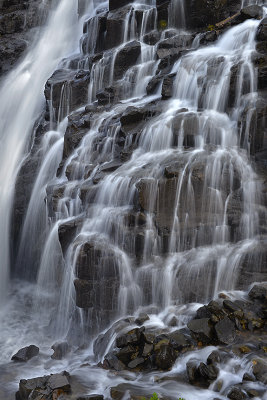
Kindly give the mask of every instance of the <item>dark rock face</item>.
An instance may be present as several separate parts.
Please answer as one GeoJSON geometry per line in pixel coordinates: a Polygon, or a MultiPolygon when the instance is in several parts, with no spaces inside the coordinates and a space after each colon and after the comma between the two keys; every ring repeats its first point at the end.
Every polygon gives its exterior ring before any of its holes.
{"type": "Polygon", "coordinates": [[[30,30],[35,27],[42,24],[46,18],[48,13],[49,1],[41,6],[41,0],[12,1],[3,0],[0,4],[1,13],[0,24],[0,33],[1,37],[0,50],[0,75],[7,73],[16,62],[26,49],[28,44],[31,40],[30,30]]]}
{"type": "Polygon", "coordinates": [[[118,8],[122,7],[132,2],[128,0],[109,0],[109,10],[111,11],[118,8]]]}
{"type": "Polygon", "coordinates": [[[190,28],[206,28],[210,25],[214,25],[219,22],[225,19],[238,12],[240,8],[240,3],[233,0],[217,0],[213,1],[207,0],[193,0],[186,2],[186,12],[187,22],[190,28]]]}
{"type": "MultiPolygon", "coordinates": [[[[87,87],[89,83],[90,75],[88,71],[78,71],[65,70],[61,69],[54,72],[47,82],[45,88],[45,95],[47,102],[51,102],[54,111],[56,122],[57,119],[62,120],[68,113],[86,103],[88,94],[88,90],[87,87]],[[61,101],[65,96],[66,100],[61,101]]],[[[49,112],[49,107],[47,111],[49,112]]]]}
{"type": "Polygon", "coordinates": [[[266,302],[267,300],[267,284],[263,284],[261,285],[254,285],[252,289],[250,291],[248,295],[253,300],[258,300],[264,302],[266,302]]]}
{"type": "Polygon", "coordinates": [[[132,41],[124,46],[122,50],[119,51],[117,55],[115,60],[114,71],[114,78],[117,79],[121,79],[126,71],[128,70],[128,68],[136,64],[139,56],[140,56],[141,52],[141,47],[140,43],[136,41],[132,41]]]}
{"type": "Polygon", "coordinates": [[[76,292],[76,303],[78,307],[89,310],[93,310],[94,316],[101,326],[95,326],[95,329],[99,328],[107,322],[107,318],[111,319],[117,308],[118,294],[120,282],[119,281],[119,268],[118,263],[113,253],[102,246],[95,243],[85,243],[80,247],[79,254],[77,258],[76,269],[77,278],[74,283],[76,292]]]}
{"type": "Polygon", "coordinates": [[[38,355],[39,353],[39,349],[38,347],[34,345],[30,345],[21,349],[15,354],[13,355],[11,359],[15,361],[24,362],[25,362],[38,355]]]}
{"type": "Polygon", "coordinates": [[[244,20],[252,18],[257,19],[261,19],[263,15],[263,8],[257,5],[251,5],[246,7],[241,10],[241,14],[240,16],[242,20],[244,20]]]}

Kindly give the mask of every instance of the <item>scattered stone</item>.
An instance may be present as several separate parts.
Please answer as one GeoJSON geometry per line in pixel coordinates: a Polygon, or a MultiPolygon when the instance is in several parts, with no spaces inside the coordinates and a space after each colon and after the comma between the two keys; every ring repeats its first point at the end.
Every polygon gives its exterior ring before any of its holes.
{"type": "Polygon", "coordinates": [[[232,400],[242,400],[247,398],[246,393],[244,391],[237,387],[233,387],[230,391],[227,397],[232,400]]]}
{"type": "Polygon", "coordinates": [[[135,323],[140,326],[144,324],[143,323],[149,320],[150,319],[148,315],[144,313],[140,313],[142,314],[139,314],[138,318],[135,319],[135,323]]]}
{"type": "Polygon", "coordinates": [[[39,353],[39,349],[38,347],[34,345],[30,345],[21,349],[15,354],[12,356],[11,360],[22,362],[25,362],[38,355],[39,353]]]}
{"type": "Polygon", "coordinates": [[[229,300],[224,300],[223,303],[224,308],[228,311],[233,312],[239,311],[242,310],[238,305],[233,302],[229,300]]]}
{"type": "Polygon", "coordinates": [[[251,375],[247,373],[244,373],[243,377],[243,381],[249,381],[253,382],[255,381],[255,377],[254,377],[251,375]]]}
{"type": "Polygon", "coordinates": [[[191,332],[192,332],[193,336],[196,340],[200,341],[206,344],[210,343],[213,337],[212,332],[211,326],[209,318],[202,318],[200,319],[195,319],[189,322],[187,325],[191,332]]]}
{"type": "Polygon", "coordinates": [[[198,365],[197,366],[197,362],[193,361],[189,361],[186,366],[188,378],[190,383],[193,385],[199,386],[204,388],[208,388],[211,382],[217,379],[219,369],[212,365],[206,365],[206,364],[202,362],[198,365]]]}
{"type": "Polygon", "coordinates": [[[261,6],[255,5],[250,5],[242,9],[241,10],[240,15],[240,19],[243,21],[247,19],[253,18],[254,19],[261,19],[263,15],[263,10],[261,6]]]}
{"type": "Polygon", "coordinates": [[[64,371],[64,372],[57,374],[25,380],[25,379],[20,380],[19,387],[18,395],[15,396],[20,400],[39,399],[37,400],[48,399],[57,399],[59,395],[63,395],[69,393],[71,389],[68,378],[69,374],[64,371]]]}
{"type": "Polygon", "coordinates": [[[145,359],[140,357],[138,358],[137,358],[132,361],[128,364],[128,368],[133,369],[137,367],[141,364],[143,364],[145,360],[143,360],[145,359]]]}
{"type": "Polygon", "coordinates": [[[221,361],[221,357],[219,351],[215,350],[212,352],[211,352],[207,359],[207,363],[208,365],[213,364],[220,363],[221,361]]]}
{"type": "Polygon", "coordinates": [[[119,348],[121,348],[131,344],[137,344],[140,342],[141,336],[144,330],[144,328],[137,328],[130,331],[126,334],[121,336],[116,339],[116,346],[119,348]]]}
{"type": "Polygon", "coordinates": [[[215,325],[215,329],[217,337],[220,343],[226,344],[230,344],[234,342],[236,335],[235,328],[235,324],[227,317],[226,317],[220,321],[215,325]]]}
{"type": "Polygon", "coordinates": [[[173,332],[172,332],[168,335],[170,339],[170,342],[174,349],[180,351],[181,351],[189,347],[191,344],[187,336],[178,330],[173,332]]]}
{"type": "Polygon", "coordinates": [[[68,392],[70,391],[70,385],[67,376],[63,374],[54,374],[49,377],[47,383],[48,387],[50,387],[52,391],[53,390],[58,389],[62,389],[63,391],[68,392]]]}
{"type": "Polygon", "coordinates": [[[267,360],[261,359],[262,358],[257,358],[252,361],[253,363],[253,373],[257,380],[261,381],[262,383],[267,384],[267,360]]]}
{"type": "Polygon", "coordinates": [[[248,295],[252,300],[256,300],[265,301],[267,300],[267,284],[264,284],[260,285],[254,285],[252,289],[250,291],[248,295]]]}
{"type": "Polygon", "coordinates": [[[174,363],[177,357],[177,355],[172,346],[171,346],[169,341],[165,339],[164,341],[164,339],[157,343],[154,348],[155,354],[155,364],[159,369],[166,370],[170,369],[174,363]]]}
{"type": "Polygon", "coordinates": [[[60,342],[52,345],[51,347],[54,351],[54,352],[51,356],[52,359],[60,360],[66,356],[66,354],[68,354],[70,350],[70,347],[68,343],[66,342],[60,342]]]}

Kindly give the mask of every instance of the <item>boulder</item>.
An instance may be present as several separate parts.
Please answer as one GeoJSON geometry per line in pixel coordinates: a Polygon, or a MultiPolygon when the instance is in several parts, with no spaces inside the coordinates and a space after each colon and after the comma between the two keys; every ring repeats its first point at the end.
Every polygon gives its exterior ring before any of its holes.
{"type": "Polygon", "coordinates": [[[206,364],[202,362],[198,365],[197,362],[193,361],[189,361],[186,366],[187,374],[190,383],[196,386],[202,387],[204,388],[208,388],[211,382],[217,379],[218,374],[219,372],[218,368],[212,365],[206,365],[206,364]]]}
{"type": "Polygon", "coordinates": [[[54,352],[51,356],[52,359],[60,360],[66,356],[70,351],[70,347],[68,343],[66,342],[58,342],[54,344],[50,347],[54,350],[54,352]]]}
{"type": "Polygon", "coordinates": [[[54,374],[49,376],[47,383],[47,386],[53,391],[56,389],[60,389],[64,392],[69,392],[71,388],[67,376],[63,374],[54,374]]]}
{"type": "Polygon", "coordinates": [[[129,361],[128,368],[133,369],[134,369],[143,364],[144,364],[145,360],[144,358],[140,357],[138,358],[136,358],[130,362],[129,361]]]}
{"type": "Polygon", "coordinates": [[[15,354],[12,356],[11,360],[23,362],[25,362],[38,355],[39,353],[39,349],[38,347],[34,345],[30,345],[21,349],[15,354]]]}
{"type": "Polygon", "coordinates": [[[167,336],[170,338],[170,342],[174,349],[180,352],[186,349],[191,346],[190,340],[188,337],[179,330],[177,330],[172,332],[167,336]]]}
{"type": "Polygon", "coordinates": [[[168,339],[162,339],[154,346],[155,358],[155,365],[160,369],[165,370],[169,370],[173,365],[177,357],[177,354],[168,339]]]}
{"type": "Polygon", "coordinates": [[[241,9],[240,15],[240,19],[243,21],[247,19],[261,19],[263,15],[263,11],[262,7],[255,4],[254,5],[250,5],[241,9]]]}
{"type": "Polygon", "coordinates": [[[145,313],[140,313],[138,317],[138,318],[135,319],[135,323],[140,326],[144,324],[143,323],[149,320],[150,319],[148,315],[145,313]]]}
{"type": "Polygon", "coordinates": [[[238,387],[233,387],[228,394],[227,397],[232,400],[243,400],[248,398],[245,391],[238,387]]]}
{"type": "Polygon", "coordinates": [[[24,379],[20,380],[18,393],[17,397],[21,400],[36,399],[40,400],[45,398],[48,399],[56,399],[70,392],[71,388],[69,381],[69,375],[66,371],[56,374],[52,374],[48,376],[40,377],[35,378],[26,380],[24,379]]]}
{"type": "Polygon", "coordinates": [[[253,368],[252,368],[254,376],[256,377],[256,379],[266,385],[267,383],[267,360],[265,359],[257,358],[253,360],[253,368]]]}
{"type": "Polygon", "coordinates": [[[216,380],[219,372],[218,368],[213,365],[207,365],[202,362],[198,365],[196,361],[189,361],[186,365],[186,369],[189,382],[193,385],[198,386],[205,388],[208,388],[212,381],[216,380]]]}
{"type": "Polygon", "coordinates": [[[225,317],[217,323],[215,325],[215,331],[219,342],[225,344],[230,344],[234,342],[236,335],[235,328],[235,324],[227,317],[225,317]]]}
{"type": "Polygon", "coordinates": [[[126,366],[118,359],[115,352],[111,352],[106,355],[105,356],[104,363],[104,368],[110,369],[114,369],[116,371],[121,371],[125,370],[126,366]]]}
{"type": "Polygon", "coordinates": [[[197,318],[210,318],[213,323],[217,322],[224,318],[226,316],[226,312],[225,311],[219,303],[215,301],[211,301],[208,305],[205,305],[197,310],[197,318]]]}
{"type": "Polygon", "coordinates": [[[192,333],[193,337],[197,340],[206,344],[210,343],[212,341],[213,337],[212,330],[212,326],[209,318],[202,318],[200,319],[195,319],[190,321],[187,325],[190,330],[192,333]]]}
{"type": "Polygon", "coordinates": [[[132,330],[121,336],[117,337],[116,341],[116,345],[118,348],[122,348],[129,345],[134,345],[139,344],[141,339],[142,339],[142,333],[143,335],[144,328],[136,328],[132,330]]]}
{"type": "Polygon", "coordinates": [[[215,350],[216,351],[211,352],[207,359],[207,365],[209,365],[219,363],[221,362],[221,357],[219,352],[215,350]]]}
{"type": "Polygon", "coordinates": [[[136,64],[141,53],[141,47],[140,42],[136,41],[131,41],[133,42],[128,43],[120,50],[118,52],[115,59],[114,70],[114,80],[121,79],[127,70],[132,66],[136,64]]]}
{"type": "Polygon", "coordinates": [[[257,30],[256,36],[256,40],[264,42],[266,42],[267,38],[267,17],[265,17],[260,23],[257,30]]]}
{"type": "Polygon", "coordinates": [[[266,284],[256,285],[254,285],[252,289],[250,291],[248,295],[252,300],[258,300],[263,302],[267,300],[267,282],[266,284]]]}
{"type": "Polygon", "coordinates": [[[116,352],[116,356],[123,364],[127,365],[133,360],[135,360],[138,355],[138,348],[134,345],[128,345],[118,350],[120,351],[116,352]]]}

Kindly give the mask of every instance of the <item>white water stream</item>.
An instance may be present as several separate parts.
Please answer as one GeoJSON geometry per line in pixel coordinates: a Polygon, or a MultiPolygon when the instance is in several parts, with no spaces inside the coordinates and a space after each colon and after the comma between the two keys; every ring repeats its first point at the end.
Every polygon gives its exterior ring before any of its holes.
{"type": "MultiPolygon", "coordinates": [[[[164,382],[164,373],[141,376],[130,373],[125,377],[115,376],[109,372],[91,367],[85,371],[80,365],[87,362],[94,365],[92,346],[88,346],[87,329],[96,334],[113,321],[128,314],[138,315],[139,310],[151,313],[147,326],[166,328],[173,316],[183,327],[199,305],[217,296],[220,291],[230,292],[235,290],[244,259],[267,241],[259,227],[266,215],[262,200],[262,184],[249,160],[249,137],[240,138],[237,122],[249,102],[257,101],[256,75],[251,59],[255,46],[255,34],[259,21],[250,20],[230,29],[214,44],[188,52],[174,64],[171,72],[175,74],[173,96],[163,104],[160,113],[147,121],[136,136],[130,133],[125,141],[124,150],[133,144],[134,150],[128,160],[98,181],[101,168],[116,160],[117,141],[121,126],[114,116],[121,115],[130,105],[141,109],[160,96],[144,97],[146,85],[157,70],[156,48],[142,42],[150,20],[156,18],[154,2],[136,3],[132,11],[127,14],[123,33],[124,43],[92,65],[88,91],[89,104],[95,100],[97,92],[105,87],[107,75],[109,85],[113,85],[115,56],[127,42],[137,39],[142,41],[140,61],[127,71],[120,85],[123,101],[109,109],[94,113],[90,127],[78,146],[65,161],[59,177],[57,171],[62,155],[63,139],[68,119],[61,121],[56,130],[47,132],[41,144],[42,158],[23,226],[17,264],[26,259],[30,269],[34,262],[33,255],[38,254],[39,267],[36,285],[14,281],[9,291],[9,300],[1,310],[0,344],[3,349],[0,360],[0,373],[3,377],[0,398],[11,399],[19,378],[28,378],[65,369],[79,376],[88,393],[95,392],[109,396],[109,387],[132,380],[137,389],[144,388],[141,394],[150,396],[155,391],[169,398],[183,397],[187,400],[225,398],[224,387],[217,395],[211,390],[195,389],[174,379],[164,382]],[[97,307],[84,311],[76,306],[74,282],[80,253],[86,244],[92,245],[103,257],[95,278],[96,283],[113,269],[118,285],[108,294],[104,285],[95,299],[97,307]],[[32,360],[21,369],[16,365],[11,370],[10,356],[21,347],[31,343],[39,345],[42,352],[38,360],[32,360]],[[133,211],[139,186],[145,183],[144,227],[141,233],[136,223],[129,229],[126,221],[133,211]],[[50,347],[53,341],[67,337],[76,351],[63,361],[52,361],[50,347]],[[79,227],[63,258],[58,237],[58,228],[75,219],[79,227]],[[241,198],[241,207],[233,235],[228,219],[228,206],[236,197],[241,198]],[[229,112],[228,101],[231,67],[242,65],[236,85],[233,106],[229,112]],[[62,191],[52,215],[45,202],[49,188],[54,185],[62,191]],[[174,198],[169,202],[168,185],[163,178],[165,169],[174,167],[174,198]],[[141,32],[137,32],[132,17],[142,10],[143,20],[141,32]],[[93,193],[88,190],[86,202],[81,201],[81,192],[95,180],[93,193]],[[154,214],[164,211],[170,207],[170,221],[163,221],[154,214]],[[136,258],[137,236],[143,240],[136,258]],[[167,244],[162,232],[166,228],[169,233],[167,244]],[[86,346],[86,350],[77,349],[77,344],[86,346]],[[96,142],[104,131],[102,143],[96,142]],[[108,306],[109,316],[103,313],[108,306]]],[[[21,62],[5,79],[0,89],[1,108],[0,113],[0,255],[0,300],[3,305],[8,292],[10,220],[16,176],[30,143],[33,125],[44,104],[43,91],[45,83],[62,59],[77,50],[82,25],[77,19],[76,0],[61,0],[52,12],[46,26],[21,62]]],[[[228,382],[241,383],[244,371],[250,371],[245,358],[240,364],[238,359],[234,366],[226,364],[221,367],[221,373],[228,382]]],[[[179,359],[170,374],[175,377],[185,371],[186,362],[192,357],[205,361],[212,348],[207,348],[179,359]]],[[[184,3],[180,0],[171,4],[170,24],[185,29],[184,3]]],[[[94,19],[87,27],[89,34],[88,53],[95,48],[97,24],[94,19]]],[[[95,6],[89,2],[87,10],[94,17],[104,4],[95,6]]],[[[85,68],[89,65],[82,57],[78,66],[85,68]]],[[[230,296],[242,297],[246,293],[234,292],[230,296]]],[[[113,335],[106,351],[112,346],[113,335]]]]}

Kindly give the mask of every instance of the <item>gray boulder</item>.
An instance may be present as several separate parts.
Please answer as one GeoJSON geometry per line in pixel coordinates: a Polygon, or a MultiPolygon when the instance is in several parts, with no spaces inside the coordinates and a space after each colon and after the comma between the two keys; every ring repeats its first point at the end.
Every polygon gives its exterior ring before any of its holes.
{"type": "Polygon", "coordinates": [[[30,345],[21,349],[15,354],[12,356],[11,360],[22,362],[25,362],[38,355],[39,353],[39,349],[38,347],[34,345],[30,345]]]}

